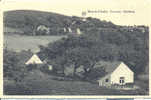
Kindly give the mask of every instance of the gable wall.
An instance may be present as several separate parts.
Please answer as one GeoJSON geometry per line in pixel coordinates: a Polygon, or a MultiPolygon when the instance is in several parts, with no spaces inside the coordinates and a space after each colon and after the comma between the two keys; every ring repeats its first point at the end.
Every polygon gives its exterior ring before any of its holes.
{"type": "Polygon", "coordinates": [[[111,73],[111,84],[120,84],[120,80],[119,82],[120,78],[120,77],[124,77],[125,79],[124,78],[125,83],[133,83],[134,81],[134,74],[128,67],[128,66],[123,63],[122,63],[114,70],[116,71],[113,71],[112,75],[111,73]]]}
{"type": "Polygon", "coordinates": [[[38,56],[34,55],[25,63],[26,65],[31,64],[42,64],[43,63],[38,56]]]}

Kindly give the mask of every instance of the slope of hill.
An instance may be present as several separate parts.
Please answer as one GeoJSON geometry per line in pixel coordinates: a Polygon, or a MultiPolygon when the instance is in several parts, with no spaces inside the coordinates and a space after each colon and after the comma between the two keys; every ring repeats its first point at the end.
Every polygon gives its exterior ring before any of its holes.
{"type": "MultiPolygon", "coordinates": [[[[18,28],[24,32],[19,34],[32,35],[34,31],[38,36],[38,32],[36,30],[38,26],[43,25],[49,28],[49,32],[47,35],[61,35],[66,34],[69,32],[68,30],[69,26],[72,30],[75,30],[71,32],[76,32],[74,31],[78,28],[85,33],[95,28],[112,28],[117,26],[113,24],[114,23],[104,21],[100,21],[99,19],[89,17],[85,19],[87,20],[85,21],[83,21],[81,17],[72,16],[67,16],[59,14],[48,12],[37,11],[27,10],[15,10],[17,11],[12,11],[4,12],[4,25],[5,27],[18,28]],[[62,30],[64,29],[65,27],[67,31],[62,30]]],[[[44,34],[41,35],[46,35],[43,31],[42,33],[44,34]]],[[[7,33],[8,30],[4,31],[7,33]]]]}
{"type": "MultiPolygon", "coordinates": [[[[148,27],[144,26],[119,26],[114,24],[110,22],[103,21],[98,19],[89,17],[84,22],[81,17],[72,16],[72,17],[54,13],[48,12],[35,11],[27,10],[18,10],[16,11],[12,11],[4,12],[4,31],[6,28],[6,34],[9,29],[10,32],[8,33],[13,34],[33,35],[33,34],[39,25],[44,25],[48,27],[50,31],[47,35],[62,35],[60,36],[65,35],[69,33],[68,31],[64,32],[63,30],[59,30],[64,28],[68,29],[69,27],[73,30],[77,29],[75,28],[80,28],[80,30],[84,33],[81,37],[86,37],[86,40],[99,41],[103,42],[103,44],[105,44],[113,46],[113,51],[120,51],[118,55],[123,59],[130,60],[131,63],[133,59],[135,64],[139,64],[136,66],[145,66],[148,61],[148,55],[149,41],[148,37],[149,33],[148,27]],[[140,58],[135,61],[139,54],[140,58]],[[142,59],[142,64],[141,61],[138,60],[142,59]],[[138,54],[137,55],[137,56],[134,55],[138,54]]],[[[44,33],[43,31],[41,35],[45,35],[47,34],[42,34],[44,33]]],[[[113,52],[112,57],[115,53],[117,52],[113,52]]],[[[36,33],[35,35],[39,35],[40,34],[36,33]]],[[[73,42],[72,38],[70,41],[73,42]]],[[[80,39],[79,37],[79,41],[81,41],[80,39]]],[[[71,32],[74,33],[74,31],[71,32]]],[[[79,42],[77,41],[76,41],[74,42],[79,42]]],[[[81,43],[78,44],[81,45],[81,43]]]]}
{"type": "Polygon", "coordinates": [[[71,18],[63,15],[62,15],[54,13],[46,12],[39,11],[25,10],[17,10],[15,11],[10,11],[4,12],[4,20],[5,26],[16,27],[20,28],[18,27],[28,26],[28,24],[31,24],[36,25],[37,23],[40,24],[49,25],[52,24],[48,22],[48,21],[50,17],[57,20],[58,22],[62,20],[62,19],[71,18]],[[31,21],[33,22],[30,22],[31,21]]]}
{"type": "MultiPolygon", "coordinates": [[[[21,29],[26,35],[32,35],[33,31],[40,25],[44,25],[48,27],[50,27],[55,30],[57,29],[57,30],[61,28],[63,28],[62,21],[68,19],[66,20],[70,20],[70,17],[66,16],[48,12],[35,11],[29,10],[15,10],[17,11],[12,11],[4,12],[4,27],[5,25],[4,29],[6,27],[17,28],[21,29]]],[[[7,33],[7,30],[6,31],[7,33]]]]}

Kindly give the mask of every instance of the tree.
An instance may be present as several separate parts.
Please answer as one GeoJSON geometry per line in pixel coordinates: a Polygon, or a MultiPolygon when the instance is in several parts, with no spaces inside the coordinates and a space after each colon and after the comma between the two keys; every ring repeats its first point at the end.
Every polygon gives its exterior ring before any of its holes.
{"type": "MultiPolygon", "coordinates": [[[[31,19],[29,16],[25,16],[25,23],[29,28],[30,26],[31,32],[30,36],[31,35],[34,35],[32,36],[36,35],[36,29],[39,24],[35,19],[31,17],[31,19]]],[[[27,34],[29,33],[27,32],[26,32],[27,34]]]]}
{"type": "Polygon", "coordinates": [[[16,81],[16,82],[20,82],[22,79],[23,78],[26,76],[27,72],[27,71],[24,65],[20,65],[19,61],[21,60],[17,57],[17,53],[15,52],[10,51],[8,50],[4,50],[4,61],[3,62],[4,66],[3,64],[4,77],[9,77],[7,78],[12,79],[16,81]]]}
{"type": "MultiPolygon", "coordinates": [[[[64,67],[69,67],[66,65],[74,65],[74,74],[76,73],[76,69],[80,66],[84,66],[85,73],[90,73],[93,68],[98,61],[103,60],[108,61],[112,61],[116,60],[125,62],[135,73],[140,73],[140,70],[144,70],[145,68],[141,66],[146,66],[147,63],[148,65],[148,50],[147,41],[144,39],[148,39],[147,36],[149,35],[144,35],[143,36],[141,32],[135,32],[135,30],[133,35],[131,32],[123,31],[103,31],[95,30],[87,33],[88,34],[83,34],[79,36],[72,36],[70,35],[66,38],[57,41],[53,43],[51,43],[41,51],[39,52],[43,53],[48,56],[48,59],[52,60],[58,64],[59,65],[63,67],[62,69],[64,69],[64,67]]],[[[143,33],[146,34],[148,33],[143,33]]]]}

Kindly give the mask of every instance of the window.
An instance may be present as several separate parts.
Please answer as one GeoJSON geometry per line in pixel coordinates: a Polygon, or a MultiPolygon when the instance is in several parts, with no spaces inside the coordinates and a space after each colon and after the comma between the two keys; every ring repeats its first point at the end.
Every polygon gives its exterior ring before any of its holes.
{"type": "Polygon", "coordinates": [[[109,80],[110,79],[106,79],[105,82],[108,82],[109,80]]]}
{"type": "Polygon", "coordinates": [[[124,83],[124,80],[120,80],[120,83],[124,83]]]}
{"type": "Polygon", "coordinates": [[[124,83],[125,78],[124,77],[120,77],[119,83],[120,82],[121,84],[125,84],[124,83]]]}

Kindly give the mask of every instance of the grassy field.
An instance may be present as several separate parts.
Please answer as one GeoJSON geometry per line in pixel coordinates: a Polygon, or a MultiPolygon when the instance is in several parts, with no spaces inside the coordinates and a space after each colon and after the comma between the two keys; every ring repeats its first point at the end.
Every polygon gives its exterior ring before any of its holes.
{"type": "Polygon", "coordinates": [[[57,80],[54,78],[58,76],[49,75],[42,72],[38,70],[33,70],[35,71],[29,72],[29,73],[22,81],[20,84],[16,85],[16,83],[12,82],[4,81],[4,94],[8,95],[12,94],[13,95],[143,95],[145,94],[143,91],[139,90],[115,90],[103,87],[99,87],[98,84],[96,84],[84,81],[63,81],[57,80]]]}
{"type": "Polygon", "coordinates": [[[12,35],[8,34],[10,35],[5,34],[4,37],[4,41],[5,47],[6,45],[8,49],[15,50],[15,51],[26,50],[30,49],[31,51],[36,52],[39,50],[38,46],[40,45],[44,45],[44,46],[48,44],[49,42],[53,42],[62,38],[62,37],[66,37],[64,36],[34,36],[18,35],[12,35]]]}

